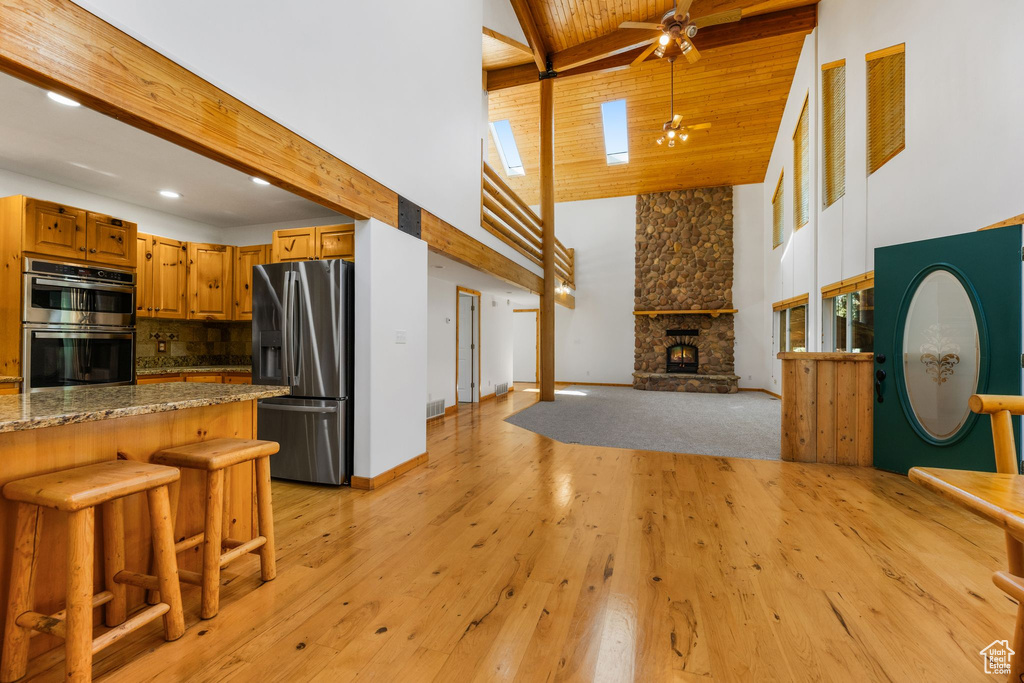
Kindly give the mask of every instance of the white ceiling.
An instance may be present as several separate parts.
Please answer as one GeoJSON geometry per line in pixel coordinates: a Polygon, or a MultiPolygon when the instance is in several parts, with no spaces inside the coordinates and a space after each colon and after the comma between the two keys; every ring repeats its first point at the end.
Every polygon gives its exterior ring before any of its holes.
{"type": "Polygon", "coordinates": [[[492,276],[438,254],[432,251],[428,251],[428,276],[450,282],[456,285],[479,291],[483,294],[492,295],[499,299],[509,299],[516,308],[536,308],[539,304],[539,298],[530,292],[513,285],[504,282],[492,276]]]}
{"type": "Polygon", "coordinates": [[[0,72],[0,168],[142,206],[220,228],[293,221],[331,216],[331,210],[275,187],[256,185],[249,176],[85,107],[68,107],[49,100],[44,90],[0,72]],[[180,199],[166,199],[157,193],[164,188],[181,193],[180,199]]]}

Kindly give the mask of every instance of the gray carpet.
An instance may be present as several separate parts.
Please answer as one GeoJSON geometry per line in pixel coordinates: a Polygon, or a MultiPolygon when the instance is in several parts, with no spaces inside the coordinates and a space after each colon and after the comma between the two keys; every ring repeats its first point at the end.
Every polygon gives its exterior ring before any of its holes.
{"type": "Polygon", "coordinates": [[[562,442],[599,446],[771,460],[780,460],[781,418],[781,401],[758,392],[744,392],[730,395],[644,391],[623,387],[574,386],[558,392],[555,402],[538,403],[507,418],[507,422],[562,442]]]}

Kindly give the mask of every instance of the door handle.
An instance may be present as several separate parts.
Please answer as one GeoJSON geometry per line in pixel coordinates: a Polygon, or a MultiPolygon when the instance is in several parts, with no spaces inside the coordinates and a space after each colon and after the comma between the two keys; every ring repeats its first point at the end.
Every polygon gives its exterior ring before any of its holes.
{"type": "Polygon", "coordinates": [[[875,374],[875,389],[876,399],[878,403],[884,403],[883,388],[883,382],[887,375],[885,371],[886,370],[878,369],[875,374]]]}
{"type": "Polygon", "coordinates": [[[273,404],[261,402],[257,406],[261,409],[289,412],[318,413],[325,414],[332,414],[337,413],[337,408],[333,407],[307,406],[295,405],[273,404]]]}

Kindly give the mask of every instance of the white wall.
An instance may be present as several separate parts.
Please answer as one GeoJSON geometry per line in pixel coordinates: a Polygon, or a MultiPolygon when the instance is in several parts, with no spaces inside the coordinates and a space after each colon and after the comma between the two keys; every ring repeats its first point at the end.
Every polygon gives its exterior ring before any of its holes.
{"type": "MultiPolygon", "coordinates": [[[[821,0],[818,6],[818,28],[806,40],[764,183],[764,239],[766,304],[806,292],[810,294],[808,350],[820,349],[822,319],[819,287],[874,269],[873,250],[878,247],[970,231],[1023,212],[1019,181],[1024,175],[1024,127],[1019,124],[1024,105],[1024,79],[1020,78],[1019,31],[1024,24],[1024,3],[1002,0],[987,3],[989,11],[963,22],[954,0],[821,0]],[[869,177],[866,168],[866,53],[901,43],[906,43],[906,149],[869,177]],[[846,59],[846,196],[825,210],[821,206],[820,146],[821,114],[817,96],[821,64],[846,59]],[[811,92],[812,202],[811,224],[792,235],[792,133],[806,92],[811,92]],[[771,250],[771,196],[782,167],[786,168],[786,243],[771,250]],[[951,49],[956,45],[970,45],[970,50],[951,49]]],[[[772,388],[778,388],[780,365],[773,359],[772,388]]],[[[772,358],[770,328],[764,342],[766,357],[772,358]]]]}
{"type": "Polygon", "coordinates": [[[515,382],[534,382],[538,380],[537,368],[538,338],[538,312],[529,310],[513,314],[513,377],[515,382]]]}
{"type": "Polygon", "coordinates": [[[483,26],[509,37],[519,41],[524,44],[528,42],[509,0],[483,0],[483,26]]]}
{"type": "Polygon", "coordinates": [[[222,243],[222,229],[210,225],[186,219],[145,207],[6,170],[0,168],[0,197],[15,195],[24,195],[38,199],[52,201],[106,214],[137,223],[139,231],[179,240],[222,243]]]}
{"type": "Polygon", "coordinates": [[[740,377],[739,386],[746,388],[768,388],[770,379],[770,367],[763,349],[766,325],[771,323],[765,309],[763,240],[764,228],[762,206],[764,189],[762,184],[752,184],[733,187],[734,265],[733,290],[733,307],[739,311],[734,317],[735,340],[735,373],[740,377]]]}
{"type": "Polygon", "coordinates": [[[570,310],[556,305],[556,350],[555,369],[557,381],[631,384],[634,364],[634,315],[636,197],[625,197],[558,203],[555,207],[556,234],[566,246],[575,249],[576,271],[576,309],[570,310]]]}
{"type": "Polygon", "coordinates": [[[427,392],[427,293],[423,285],[427,278],[427,252],[425,243],[376,220],[357,221],[355,229],[355,257],[359,267],[355,269],[355,392],[354,475],[364,477],[376,476],[426,451],[425,406],[423,397],[427,392]]]}
{"type": "Polygon", "coordinates": [[[268,0],[223,0],[213,3],[196,0],[168,3],[139,3],[132,0],[78,0],[82,6],[463,231],[523,264],[526,259],[479,226],[481,133],[480,121],[483,8],[480,0],[449,0],[428,5],[410,0],[383,3],[352,0],[313,0],[299,4],[268,0]]]}

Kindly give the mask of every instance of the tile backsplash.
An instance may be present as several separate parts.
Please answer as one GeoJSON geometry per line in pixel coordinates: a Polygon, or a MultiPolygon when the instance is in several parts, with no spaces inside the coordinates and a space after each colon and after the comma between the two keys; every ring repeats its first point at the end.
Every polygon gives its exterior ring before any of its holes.
{"type": "Polygon", "coordinates": [[[250,322],[212,322],[154,319],[146,318],[137,320],[137,367],[142,368],[229,365],[251,365],[252,326],[250,322]],[[166,351],[161,353],[156,350],[159,341],[166,341],[166,351]]]}

